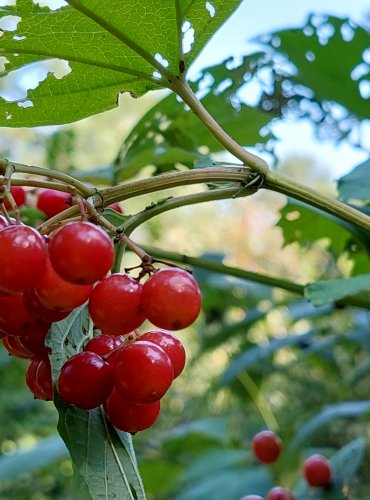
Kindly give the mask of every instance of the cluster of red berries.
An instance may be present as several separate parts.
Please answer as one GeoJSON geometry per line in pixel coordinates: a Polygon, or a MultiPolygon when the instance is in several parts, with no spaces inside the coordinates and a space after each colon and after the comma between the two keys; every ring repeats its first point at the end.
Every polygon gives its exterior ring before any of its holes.
{"type": "Polygon", "coordinates": [[[71,357],[62,367],[57,384],[59,395],[68,403],[84,409],[91,409],[103,404],[108,417],[117,428],[133,433],[148,427],[158,418],[160,400],[185,365],[185,351],[179,340],[167,330],[180,330],[194,322],[200,311],[201,297],[198,285],[190,272],[174,267],[155,269],[150,265],[149,278],[142,284],[139,279],[124,273],[109,274],[114,261],[114,246],[112,240],[104,230],[88,221],[67,222],[45,239],[36,229],[0,216],[0,259],[3,268],[0,277],[0,330],[3,344],[10,354],[30,360],[26,376],[27,385],[38,399],[50,400],[54,397],[48,349],[45,345],[45,339],[52,323],[62,320],[74,309],[87,302],[92,321],[101,334],[91,340],[82,352],[71,357]],[[135,330],[147,319],[159,329],[139,336],[135,330]]]}
{"type": "MultiPolygon", "coordinates": [[[[260,463],[268,465],[277,461],[282,451],[282,441],[275,433],[269,430],[265,430],[258,433],[253,437],[252,444],[252,449],[255,457],[260,463]]],[[[332,476],[332,470],[330,462],[323,456],[319,454],[314,454],[306,459],[303,464],[303,476],[309,485],[313,487],[326,487],[331,484],[332,476]]],[[[294,494],[288,489],[280,486],[276,486],[269,491],[265,500],[295,500],[294,494]]],[[[262,496],[256,495],[246,495],[239,500],[263,500],[262,496]]]]}
{"type": "MultiPolygon", "coordinates": [[[[40,211],[44,213],[47,218],[50,218],[58,214],[71,207],[72,203],[72,197],[69,193],[52,189],[42,189],[37,192],[36,202],[36,206],[40,211]]],[[[17,206],[21,207],[27,204],[27,193],[22,186],[13,186],[9,189],[17,206]]],[[[115,203],[108,206],[110,208],[122,214],[122,209],[118,203],[115,203]]],[[[9,201],[5,200],[4,203],[7,210],[11,209],[9,201]]]]}
{"type": "Polygon", "coordinates": [[[58,378],[57,386],[60,397],[68,403],[84,409],[90,409],[103,405],[106,415],[113,425],[119,429],[134,434],[153,425],[159,416],[161,399],[167,391],[175,378],[184,370],[186,356],[183,345],[171,332],[163,330],[153,330],[138,336],[134,334],[126,339],[122,336],[100,334],[88,342],[83,351],[73,356],[63,365],[58,378]]]}

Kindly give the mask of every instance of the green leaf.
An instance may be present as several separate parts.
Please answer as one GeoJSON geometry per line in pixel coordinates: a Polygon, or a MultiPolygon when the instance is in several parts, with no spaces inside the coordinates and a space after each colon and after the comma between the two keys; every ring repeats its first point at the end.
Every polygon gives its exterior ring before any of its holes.
{"type": "Polygon", "coordinates": [[[351,418],[370,413],[370,401],[354,401],[352,402],[344,402],[337,404],[329,405],[303,425],[300,428],[298,432],[290,444],[288,449],[293,451],[300,447],[309,436],[333,420],[341,418],[351,418]]]}
{"type": "Polygon", "coordinates": [[[0,17],[15,16],[20,18],[15,30],[5,29],[1,40],[1,53],[7,60],[5,69],[8,76],[13,76],[14,71],[35,63],[43,63],[43,71],[47,75],[39,77],[42,81],[33,89],[27,91],[22,99],[13,98],[10,102],[0,100],[0,125],[11,126],[31,126],[71,122],[116,107],[120,93],[128,92],[137,97],[149,91],[166,85],[166,81],[161,79],[160,73],[169,79],[180,76],[179,62],[184,59],[179,49],[182,24],[187,20],[195,30],[195,42],[192,51],[185,56],[184,65],[188,65],[208,41],[214,32],[236,8],[240,2],[235,0],[214,0],[215,16],[211,16],[205,4],[186,0],[162,0],[160,6],[150,0],[127,0],[121,6],[111,0],[68,0],[69,5],[56,10],[38,7],[30,0],[18,0],[15,6],[0,7],[0,17]]]}
{"type": "Polygon", "coordinates": [[[236,499],[240,498],[247,492],[257,492],[260,494],[265,495],[272,486],[271,479],[268,472],[265,467],[256,467],[249,469],[242,467],[237,468],[220,471],[218,470],[212,474],[206,475],[197,482],[183,488],[180,494],[175,497],[175,500],[215,500],[236,499]]]}
{"type": "Polygon", "coordinates": [[[140,460],[140,468],[141,476],[147,492],[152,494],[159,493],[162,495],[172,488],[183,471],[183,466],[177,463],[164,460],[158,456],[154,456],[152,460],[140,460]]]}
{"type": "MultiPolygon", "coordinates": [[[[357,78],[353,78],[353,72],[363,61],[363,55],[369,46],[369,34],[364,28],[357,26],[350,20],[323,15],[324,16],[311,16],[303,29],[290,29],[275,32],[269,35],[267,44],[272,48],[278,47],[277,52],[285,54],[296,69],[295,74],[289,79],[295,83],[306,86],[313,91],[315,100],[337,102],[361,119],[368,119],[370,111],[370,102],[361,96],[359,84],[369,78],[369,70],[357,78]]],[[[265,39],[261,37],[260,42],[266,43],[265,39]]]]}
{"type": "Polygon", "coordinates": [[[341,483],[347,485],[351,483],[355,480],[357,472],[363,461],[367,442],[365,438],[359,437],[345,446],[331,458],[331,462],[333,469],[334,475],[339,479],[341,483]]]}
{"type": "Polygon", "coordinates": [[[128,500],[142,500],[146,498],[133,451],[131,439],[128,434],[119,432],[107,422],[103,412],[100,408],[88,411],[82,410],[74,407],[70,407],[60,400],[56,398],[56,404],[59,414],[58,431],[65,442],[73,460],[74,466],[87,485],[92,499],[99,499],[124,498],[128,500]]]}
{"type": "Polygon", "coordinates": [[[348,278],[314,282],[308,285],[304,289],[304,293],[306,298],[315,305],[318,306],[330,303],[347,296],[370,290],[370,274],[365,274],[348,278]]]}
{"type": "MultiPolygon", "coordinates": [[[[279,339],[274,340],[263,346],[258,346],[245,351],[229,364],[222,377],[221,382],[224,384],[228,384],[236,378],[241,371],[247,370],[252,366],[259,364],[261,367],[261,363],[277,351],[285,347],[296,345],[311,338],[312,334],[304,334],[306,335],[289,336],[279,339]]],[[[270,368],[270,364],[266,365],[270,368]]]]}
{"type": "Polygon", "coordinates": [[[66,448],[60,437],[55,435],[41,440],[31,448],[22,450],[8,456],[0,456],[0,480],[5,481],[24,473],[25,471],[30,472],[41,467],[46,466],[60,458],[66,456],[66,448]]]}
{"type": "MultiPolygon", "coordinates": [[[[156,169],[155,173],[159,173],[165,170],[174,169],[179,162],[189,168],[210,165],[211,161],[207,154],[201,154],[199,150],[202,146],[206,146],[210,153],[222,150],[220,145],[199,120],[184,104],[178,101],[175,95],[171,94],[163,99],[146,113],[129,134],[123,144],[115,165],[116,181],[124,180],[136,175],[144,165],[154,165],[156,169]]],[[[250,68],[252,57],[245,57],[239,67],[229,69],[229,60],[224,61],[220,64],[205,69],[198,80],[193,85],[195,91],[199,90],[205,77],[213,77],[213,82],[206,94],[202,99],[202,103],[220,124],[236,141],[245,146],[253,146],[259,143],[265,144],[273,135],[269,134],[261,135],[260,130],[271,122],[272,115],[242,103],[232,104],[236,99],[236,93],[245,82],[244,75],[250,68]],[[224,83],[229,81],[233,82],[225,87],[221,87],[224,83]]]]}
{"type": "Polygon", "coordinates": [[[353,199],[362,200],[370,200],[370,158],[356,167],[349,173],[338,180],[338,190],[340,198],[345,201],[353,199]]]}
{"type": "Polygon", "coordinates": [[[296,202],[288,202],[280,211],[281,216],[277,226],[283,230],[284,244],[288,245],[294,242],[298,242],[301,246],[309,246],[316,241],[324,239],[329,241],[329,247],[334,254],[338,255],[343,252],[350,237],[349,232],[338,224],[322,213],[318,213],[314,210],[296,202]]]}

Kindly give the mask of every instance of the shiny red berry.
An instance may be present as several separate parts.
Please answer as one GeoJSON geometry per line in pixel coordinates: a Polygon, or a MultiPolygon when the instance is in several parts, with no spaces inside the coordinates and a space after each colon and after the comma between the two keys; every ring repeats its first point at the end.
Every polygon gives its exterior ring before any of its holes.
{"type": "Polygon", "coordinates": [[[303,474],[305,478],[309,485],[316,487],[322,487],[327,486],[331,483],[332,471],[331,465],[329,461],[323,456],[319,454],[316,454],[311,456],[304,461],[303,468],[303,474]]]}
{"type": "Polygon", "coordinates": [[[44,306],[40,301],[34,290],[29,291],[24,293],[23,298],[25,307],[30,314],[35,317],[51,323],[60,321],[69,315],[70,311],[60,312],[49,309],[44,306]]]}
{"type": "Polygon", "coordinates": [[[142,431],[152,426],[158,418],[160,411],[160,400],[147,404],[137,404],[128,400],[116,389],[114,389],[104,405],[104,407],[107,417],[114,426],[120,430],[134,434],[140,431],[142,431]]]}
{"type": "MultiPolygon", "coordinates": [[[[26,202],[26,192],[22,186],[11,186],[10,191],[12,195],[17,206],[19,207],[23,206],[26,202]]],[[[11,209],[11,206],[8,200],[5,199],[4,203],[6,208],[9,210],[11,209]]]]}
{"type": "Polygon", "coordinates": [[[9,354],[20,359],[32,359],[35,355],[30,351],[23,345],[21,341],[21,337],[6,335],[1,338],[2,343],[9,354]]]}
{"type": "Polygon", "coordinates": [[[252,444],[252,448],[255,456],[261,463],[268,464],[275,462],[279,456],[281,452],[282,448],[282,441],[273,431],[265,430],[258,433],[253,437],[252,444]]]}
{"type": "Polygon", "coordinates": [[[45,272],[42,275],[38,281],[34,290],[38,299],[43,306],[54,311],[63,312],[67,312],[81,305],[87,301],[93,289],[93,285],[79,285],[73,284],[62,279],[53,268],[49,260],[48,260],[45,272]]]}
{"type": "Polygon", "coordinates": [[[30,363],[26,372],[26,381],[27,385],[31,391],[37,399],[48,400],[53,400],[53,389],[51,371],[50,363],[48,358],[33,358],[30,363]]]}
{"type": "Polygon", "coordinates": [[[267,500],[295,500],[295,497],[291,491],[285,488],[278,486],[273,488],[268,492],[266,499],[267,500]]]}
{"type": "Polygon", "coordinates": [[[186,359],[186,355],[184,347],[178,338],[173,334],[169,332],[162,330],[152,330],[154,331],[147,332],[141,335],[138,340],[141,341],[145,340],[153,343],[160,346],[167,354],[172,362],[174,373],[174,378],[177,378],[183,370],[185,365],[186,359]]]}
{"type": "Polygon", "coordinates": [[[159,270],[144,283],[141,301],[141,305],[143,312],[149,321],[158,327],[170,330],[177,330],[185,328],[194,322],[200,312],[201,304],[201,294],[197,283],[193,276],[188,272],[184,270],[176,268],[159,270]]]}
{"type": "Polygon", "coordinates": [[[171,361],[169,357],[161,347],[150,342],[145,341],[141,341],[130,344],[119,349],[114,357],[114,380],[115,386],[123,395],[126,398],[134,403],[143,404],[151,403],[162,398],[169,388],[173,380],[173,369],[171,361]]]}
{"type": "Polygon", "coordinates": [[[123,211],[120,205],[118,204],[120,203],[114,203],[107,206],[107,208],[109,208],[113,210],[114,210],[119,213],[123,213],[123,211]]]}
{"type": "Polygon", "coordinates": [[[50,259],[53,267],[58,274],[66,281],[76,284],[91,284],[104,278],[113,265],[114,257],[114,247],[112,242],[108,235],[99,227],[89,222],[81,221],[68,223],[56,231],[50,242],[50,259]]]}
{"type": "Polygon", "coordinates": [[[71,194],[51,189],[46,189],[38,192],[37,203],[37,208],[43,212],[44,212],[47,217],[50,218],[54,216],[71,207],[72,201],[71,194]]]}
{"type": "MultiPolygon", "coordinates": [[[[125,338],[122,336],[116,336],[105,334],[100,334],[91,339],[84,347],[84,351],[88,351],[93,352],[101,356],[105,356],[107,355],[119,347],[124,344],[125,338]]],[[[109,356],[107,359],[109,360],[109,356]]]]}
{"type": "Polygon", "coordinates": [[[0,283],[0,290],[10,293],[17,293],[26,291],[33,288],[44,271],[46,267],[47,257],[47,246],[42,236],[33,228],[22,225],[11,225],[0,230],[0,260],[1,264],[0,283]]]}
{"type": "Polygon", "coordinates": [[[92,352],[84,351],[72,356],[62,367],[58,379],[57,386],[60,397],[67,403],[83,409],[93,409],[103,404],[110,394],[113,388],[113,367],[100,356],[92,352]]]}
{"type": "Polygon", "coordinates": [[[20,336],[29,335],[39,331],[40,329],[44,331],[50,327],[50,323],[41,320],[31,315],[24,306],[23,294],[11,294],[11,295],[0,292],[0,328],[8,335],[20,336]]]}
{"type": "Polygon", "coordinates": [[[89,310],[93,321],[96,327],[104,333],[112,335],[121,335],[126,334],[137,328],[144,322],[145,318],[140,309],[140,302],[142,285],[128,275],[117,273],[105,278],[96,285],[89,299],[89,310]]]}
{"type": "Polygon", "coordinates": [[[0,230],[8,226],[9,224],[7,220],[4,216],[0,214],[0,230]]]}

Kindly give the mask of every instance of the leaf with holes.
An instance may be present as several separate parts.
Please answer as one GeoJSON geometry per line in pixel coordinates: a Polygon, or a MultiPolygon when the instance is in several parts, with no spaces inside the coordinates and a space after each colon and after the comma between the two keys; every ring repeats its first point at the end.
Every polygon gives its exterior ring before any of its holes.
{"type": "Polygon", "coordinates": [[[333,101],[339,103],[360,119],[368,119],[370,111],[369,100],[364,97],[361,92],[361,86],[369,77],[370,72],[369,67],[365,60],[365,53],[369,46],[369,35],[365,28],[357,26],[348,19],[342,19],[331,16],[311,16],[303,29],[291,29],[275,32],[268,36],[267,44],[265,36],[259,39],[264,45],[268,45],[279,53],[284,54],[295,67],[294,73],[289,79],[293,82],[311,89],[314,93],[315,99],[319,101],[333,101]]]}
{"type": "Polygon", "coordinates": [[[187,0],[162,0],[160,4],[147,0],[128,0],[123,3],[118,3],[111,0],[68,0],[68,5],[55,10],[40,7],[30,0],[18,0],[15,6],[0,7],[0,24],[4,31],[1,40],[0,54],[5,58],[5,78],[14,78],[16,69],[22,72],[27,65],[28,75],[34,79],[30,89],[22,89],[0,100],[0,126],[31,126],[72,122],[117,106],[119,93],[128,92],[137,97],[151,90],[166,86],[166,82],[180,76],[218,28],[241,2],[234,0],[214,0],[210,2],[191,2],[187,0]],[[191,51],[184,55],[182,51],[182,28],[194,30],[194,43],[191,51]]]}

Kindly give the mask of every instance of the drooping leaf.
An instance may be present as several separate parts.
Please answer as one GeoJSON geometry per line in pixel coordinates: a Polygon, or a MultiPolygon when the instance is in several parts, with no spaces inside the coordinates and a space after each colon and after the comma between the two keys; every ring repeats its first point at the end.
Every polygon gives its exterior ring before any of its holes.
{"type": "Polygon", "coordinates": [[[338,190],[340,198],[346,201],[351,199],[364,200],[370,200],[370,160],[367,160],[356,167],[350,172],[338,180],[338,190]]]}
{"type": "Polygon", "coordinates": [[[162,72],[169,78],[176,78],[204,46],[214,32],[238,6],[239,1],[214,0],[213,5],[216,10],[212,16],[203,2],[163,0],[159,6],[149,0],[140,2],[129,0],[120,5],[110,0],[68,0],[68,5],[55,10],[40,7],[30,0],[18,0],[15,6],[0,7],[0,17],[17,16],[17,26],[5,27],[0,46],[1,54],[6,57],[5,71],[8,76],[30,64],[43,63],[37,67],[43,71],[35,88],[24,92],[24,98],[13,97],[0,101],[0,124],[8,126],[31,126],[72,122],[117,106],[119,93],[126,92],[138,97],[150,90],[162,87],[165,83],[157,72],[162,72]],[[182,25],[186,20],[194,30],[195,40],[192,51],[185,56],[179,50],[182,25]],[[64,70],[58,73],[55,67],[56,61],[64,70]]]}
{"type": "Polygon", "coordinates": [[[327,406],[320,412],[299,428],[299,430],[289,446],[289,449],[294,450],[300,447],[307,438],[317,430],[323,427],[333,420],[341,418],[351,418],[360,416],[370,413],[370,401],[351,401],[349,402],[344,402],[327,406]]]}
{"type": "Polygon", "coordinates": [[[370,273],[349,278],[315,282],[308,285],[304,288],[304,293],[306,298],[315,305],[318,306],[330,303],[347,296],[370,290],[370,273]]]}
{"type": "Polygon", "coordinates": [[[310,339],[312,334],[304,334],[306,335],[290,336],[280,339],[273,340],[264,346],[257,346],[244,352],[232,360],[222,376],[222,383],[227,384],[236,378],[241,371],[248,370],[252,365],[260,364],[280,349],[290,346],[296,345],[310,339]]]}
{"type": "Polygon", "coordinates": [[[135,459],[130,437],[125,433],[118,432],[105,418],[103,412],[100,408],[88,411],[69,406],[59,399],[56,399],[56,405],[59,412],[58,430],[70,453],[75,467],[86,484],[92,499],[99,499],[124,498],[128,500],[145,500],[146,497],[135,459]]]}

